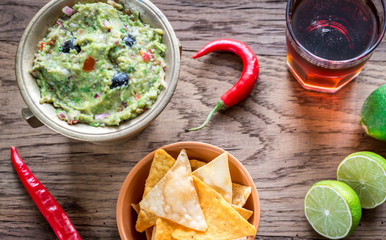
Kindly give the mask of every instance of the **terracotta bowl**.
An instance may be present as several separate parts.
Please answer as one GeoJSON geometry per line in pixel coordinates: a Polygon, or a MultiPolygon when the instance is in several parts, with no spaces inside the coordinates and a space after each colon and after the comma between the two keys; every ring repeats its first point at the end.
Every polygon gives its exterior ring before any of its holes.
{"type": "Polygon", "coordinates": [[[134,11],[139,11],[141,20],[146,23],[155,28],[160,28],[164,30],[163,41],[167,48],[165,55],[166,65],[167,63],[165,80],[167,86],[158,97],[152,108],[146,111],[141,115],[131,120],[125,121],[119,126],[115,127],[94,127],[84,124],[69,125],[65,122],[58,119],[56,115],[55,109],[52,104],[40,104],[40,91],[35,79],[30,72],[39,41],[46,35],[48,28],[52,26],[59,17],[63,15],[62,8],[66,6],[72,6],[78,2],[105,2],[108,0],[52,0],[43,7],[34,17],[26,28],[18,46],[16,58],[16,78],[22,96],[27,106],[22,112],[23,116],[33,128],[43,125],[43,124],[57,132],[74,139],[104,144],[112,143],[127,139],[134,136],[140,132],[158,116],[166,106],[170,100],[176,87],[179,75],[181,47],[172,27],[167,19],[159,9],[148,0],[122,0],[125,7],[134,11]]]}
{"type": "MultiPolygon", "coordinates": [[[[131,203],[138,203],[142,198],[146,179],[148,175],[155,151],[153,151],[138,162],[138,163],[130,172],[126,178],[121,188],[118,199],[116,211],[117,225],[122,240],[139,240],[146,239],[145,235],[136,231],[135,226],[137,214],[131,206],[131,203]]],[[[254,184],[253,180],[247,171],[239,161],[229,153],[229,165],[232,181],[234,182],[252,187],[252,193],[244,207],[255,212],[248,221],[258,229],[260,220],[260,206],[258,193],[254,184]]],[[[208,162],[212,160],[219,155],[224,152],[224,150],[215,146],[208,144],[196,142],[181,142],[160,147],[163,149],[176,159],[181,149],[186,149],[189,159],[195,159],[208,162]]],[[[255,237],[249,237],[248,240],[253,240],[255,237]]]]}

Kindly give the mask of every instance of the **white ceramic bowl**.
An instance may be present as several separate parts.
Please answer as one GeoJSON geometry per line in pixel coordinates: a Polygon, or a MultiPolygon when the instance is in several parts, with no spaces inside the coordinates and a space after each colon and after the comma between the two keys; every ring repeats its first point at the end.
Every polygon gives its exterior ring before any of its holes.
{"type": "Polygon", "coordinates": [[[22,96],[28,108],[22,110],[24,117],[32,127],[37,127],[43,124],[57,132],[71,138],[86,141],[103,144],[113,143],[131,138],[140,132],[161,113],[171,99],[177,84],[180,69],[181,47],[172,27],[167,19],[159,9],[148,0],[121,0],[125,7],[131,10],[140,12],[140,17],[142,21],[156,28],[160,28],[164,30],[163,41],[167,48],[165,58],[167,66],[165,79],[167,86],[158,97],[152,108],[146,111],[141,115],[131,120],[122,122],[120,126],[112,127],[93,127],[86,124],[82,124],[68,125],[65,121],[59,120],[56,114],[55,109],[52,104],[40,104],[40,90],[35,79],[29,72],[32,67],[34,55],[37,51],[38,42],[46,35],[47,31],[62,14],[62,8],[66,6],[72,6],[78,2],[92,2],[101,1],[105,2],[105,0],[53,0],[47,4],[36,14],[27,27],[20,41],[17,52],[16,59],[16,76],[18,85],[22,96]]]}

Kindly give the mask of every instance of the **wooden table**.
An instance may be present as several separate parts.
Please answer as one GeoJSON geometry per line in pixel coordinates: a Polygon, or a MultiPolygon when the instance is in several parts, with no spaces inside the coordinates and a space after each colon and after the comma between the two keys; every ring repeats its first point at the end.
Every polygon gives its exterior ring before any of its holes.
{"type": "MultiPolygon", "coordinates": [[[[178,141],[199,141],[212,144],[225,149],[241,160],[252,176],[259,192],[261,204],[261,224],[256,239],[322,239],[311,228],[303,214],[303,199],[310,186],[317,181],[325,179],[335,179],[337,166],[344,157],[356,151],[367,150],[386,156],[386,143],[367,137],[359,123],[359,115],[364,100],[374,89],[385,83],[386,57],[386,43],[380,45],[358,78],[335,95],[304,91],[286,68],[285,15],[286,1],[250,0],[235,1],[231,0],[154,0],[154,2],[167,16],[183,46],[181,74],[175,94],[165,110],[142,134],[126,143],[111,147],[103,147],[66,138],[45,127],[33,129],[22,119],[21,110],[25,106],[17,87],[14,71],[15,54],[19,40],[27,24],[34,15],[49,0],[0,0],[0,58],[1,64],[0,81],[0,239],[55,239],[55,235],[24,189],[11,164],[9,146],[16,146],[29,167],[57,199],[69,216],[84,239],[119,239],[115,216],[115,207],[121,184],[134,165],[148,153],[161,146],[178,141]],[[205,130],[185,134],[182,129],[200,124],[220,97],[239,77],[242,67],[241,60],[235,55],[224,53],[216,53],[194,60],[190,57],[205,44],[219,38],[233,38],[247,42],[257,55],[261,68],[258,82],[248,99],[226,111],[216,114],[209,126],[205,130]]],[[[386,239],[386,204],[373,210],[364,210],[360,225],[349,239],[386,239]]]]}

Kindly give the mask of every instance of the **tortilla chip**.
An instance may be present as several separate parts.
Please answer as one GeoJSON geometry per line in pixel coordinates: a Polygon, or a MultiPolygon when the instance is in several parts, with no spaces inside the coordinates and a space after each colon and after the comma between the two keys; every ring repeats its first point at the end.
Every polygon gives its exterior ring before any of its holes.
{"type": "Polygon", "coordinates": [[[196,160],[190,160],[190,163],[192,171],[194,171],[199,168],[207,164],[207,163],[202,161],[196,160]]]}
{"type": "Polygon", "coordinates": [[[240,207],[244,206],[251,193],[252,188],[249,186],[245,186],[240,184],[234,183],[232,183],[232,204],[236,205],[240,207]]]}
{"type": "Polygon", "coordinates": [[[140,210],[139,205],[137,204],[132,203],[131,205],[132,207],[136,212],[138,214],[140,210]]]}
{"type": "MultiPolygon", "coordinates": [[[[146,180],[144,193],[142,194],[144,198],[150,190],[159,182],[172,167],[175,163],[177,161],[162,149],[158,149],[155,153],[151,166],[148,177],[146,180]]],[[[156,215],[150,212],[143,209],[140,209],[135,227],[138,232],[142,232],[154,225],[155,225],[157,217],[156,215]]],[[[148,230],[146,234],[150,235],[148,230]]]]}
{"type": "Polygon", "coordinates": [[[153,228],[151,240],[155,240],[156,230],[156,225],[151,228],[153,228]]]}
{"type": "Polygon", "coordinates": [[[231,206],[246,220],[248,221],[251,216],[253,215],[253,211],[251,211],[247,209],[232,204],[231,206]]]}
{"type": "Polygon", "coordinates": [[[205,231],[208,227],[205,221],[205,219],[199,203],[197,194],[193,184],[193,181],[189,161],[184,148],[180,153],[175,164],[166,174],[148,193],[139,204],[141,209],[151,212],[158,216],[195,230],[201,231],[205,231]]]}
{"type": "Polygon", "coordinates": [[[156,215],[150,212],[143,209],[141,209],[138,215],[137,221],[135,227],[138,232],[142,232],[144,231],[152,226],[154,226],[156,221],[157,217],[156,215]]]}
{"type": "Polygon", "coordinates": [[[193,172],[193,175],[197,177],[216,190],[227,202],[231,203],[232,199],[232,183],[229,169],[228,158],[228,154],[229,153],[225,152],[216,158],[210,162],[198,169],[193,172]]]}
{"type": "Polygon", "coordinates": [[[246,236],[256,236],[256,228],[238,214],[231,206],[231,205],[224,200],[219,193],[218,193],[208,185],[193,175],[194,184],[196,188],[202,210],[208,225],[208,229],[204,232],[200,232],[179,226],[172,234],[173,237],[179,240],[203,240],[226,239],[234,239],[246,236]]]}
{"type": "MultiPolygon", "coordinates": [[[[151,240],[152,238],[153,227],[151,227],[145,230],[146,238],[147,240],[151,240]]],[[[140,209],[139,204],[136,204],[132,203],[131,205],[133,208],[137,213],[137,215],[140,211],[140,209]]]]}
{"type": "Polygon", "coordinates": [[[153,239],[152,238],[153,230],[154,230],[154,226],[151,227],[145,230],[146,239],[149,240],[153,239]]]}
{"type": "Polygon", "coordinates": [[[162,218],[158,218],[156,222],[155,229],[153,236],[154,236],[152,240],[174,240],[174,238],[172,236],[173,231],[177,228],[178,225],[177,224],[170,221],[162,218]]]}
{"type": "MultiPolygon", "coordinates": [[[[154,227],[154,229],[152,233],[152,237],[151,240],[174,240],[176,239],[172,237],[172,234],[174,231],[179,225],[168,220],[160,218],[158,218],[154,227]]],[[[247,237],[241,237],[243,238],[232,239],[235,240],[247,240],[247,237]]]]}
{"type": "Polygon", "coordinates": [[[144,198],[150,190],[159,182],[175,163],[177,161],[162,149],[157,149],[154,155],[154,156],[149,173],[147,180],[146,178],[145,188],[143,196],[144,198]]]}

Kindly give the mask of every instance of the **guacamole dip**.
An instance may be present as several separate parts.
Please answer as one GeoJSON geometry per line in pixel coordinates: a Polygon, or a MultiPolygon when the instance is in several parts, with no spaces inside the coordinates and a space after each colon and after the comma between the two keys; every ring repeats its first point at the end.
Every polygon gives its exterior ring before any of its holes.
{"type": "Polygon", "coordinates": [[[57,116],[69,124],[74,124],[78,122],[89,124],[93,126],[101,126],[118,125],[123,121],[137,116],[153,105],[161,91],[165,88],[164,73],[165,63],[164,58],[165,46],[161,42],[163,33],[161,29],[155,29],[140,21],[138,12],[132,13],[128,10],[124,10],[121,4],[111,1],[107,3],[101,3],[76,4],[72,8],[68,7],[63,8],[64,15],[48,31],[47,35],[39,44],[31,72],[36,78],[41,91],[41,103],[52,103],[57,110],[57,116]]]}

